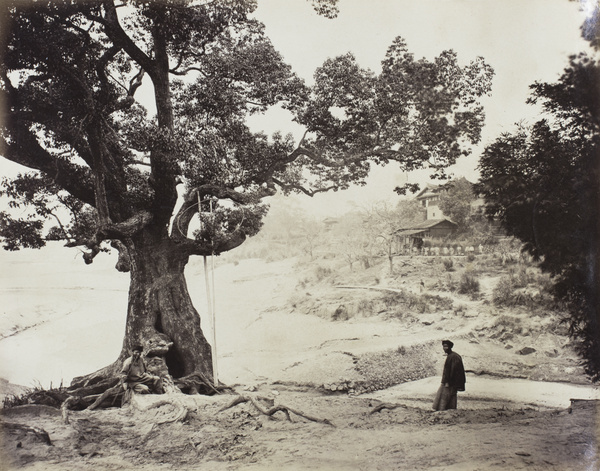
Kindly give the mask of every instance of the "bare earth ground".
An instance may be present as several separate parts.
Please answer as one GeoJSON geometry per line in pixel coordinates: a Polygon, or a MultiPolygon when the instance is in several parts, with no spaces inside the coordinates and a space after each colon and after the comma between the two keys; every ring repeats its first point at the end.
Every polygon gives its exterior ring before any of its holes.
{"type": "MultiPolygon", "coordinates": [[[[598,450],[598,389],[588,383],[554,314],[529,314],[516,308],[505,313],[488,302],[502,269],[480,275],[482,294],[479,300],[443,290],[440,283],[447,278],[437,262],[415,258],[398,260],[396,277],[385,276],[385,265],[350,273],[348,266],[300,263],[296,260],[266,263],[255,259],[220,265],[215,272],[219,379],[242,395],[268,399],[262,406],[282,405],[310,417],[330,420],[332,425],[310,421],[292,412],[290,422],[282,411],[268,418],[248,402],[223,410],[235,396],[180,396],[137,396],[132,407],[70,413],[67,425],[56,408],[28,405],[2,411],[3,443],[0,469],[63,470],[282,470],[310,469],[329,470],[516,470],[521,469],[600,470],[598,450]],[[467,368],[467,390],[459,396],[459,410],[434,413],[429,409],[439,382],[444,359],[439,342],[451,337],[467,368]],[[381,296],[399,291],[435,297],[427,304],[387,304],[381,296]],[[47,431],[51,446],[41,434],[17,429],[15,423],[47,431]],[[372,412],[383,403],[394,407],[372,412]]],[[[108,364],[118,354],[123,332],[127,279],[114,276],[109,262],[82,273],[80,259],[67,262],[52,252],[31,278],[29,254],[18,257],[3,257],[1,278],[4,303],[0,334],[0,375],[11,383],[32,386],[36,380],[46,387],[108,364]]],[[[206,304],[202,264],[188,267],[189,290],[202,316],[206,304]]],[[[17,391],[14,384],[0,383],[5,394],[17,391]]]]}

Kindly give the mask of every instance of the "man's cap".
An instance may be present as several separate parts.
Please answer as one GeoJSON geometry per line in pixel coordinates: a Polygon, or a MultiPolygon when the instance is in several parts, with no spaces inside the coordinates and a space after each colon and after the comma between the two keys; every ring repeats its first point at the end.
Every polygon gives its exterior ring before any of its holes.
{"type": "Polygon", "coordinates": [[[448,340],[443,340],[442,343],[442,345],[447,345],[451,348],[453,348],[454,345],[452,341],[448,340]]]}
{"type": "Polygon", "coordinates": [[[135,345],[137,346],[132,347],[132,351],[136,351],[141,352],[143,351],[143,347],[139,345],[135,345]]]}

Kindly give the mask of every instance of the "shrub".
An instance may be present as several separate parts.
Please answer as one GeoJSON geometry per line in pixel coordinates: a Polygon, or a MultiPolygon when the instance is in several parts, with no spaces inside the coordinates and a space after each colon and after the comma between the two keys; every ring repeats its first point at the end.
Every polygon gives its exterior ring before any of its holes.
{"type": "Polygon", "coordinates": [[[510,332],[517,335],[523,333],[523,328],[521,324],[521,319],[511,316],[503,315],[498,317],[494,323],[491,329],[500,330],[506,332],[510,332]]]}
{"type": "Polygon", "coordinates": [[[387,308],[392,307],[405,303],[405,292],[386,292],[380,299],[387,308]]]}
{"type": "Polygon", "coordinates": [[[375,309],[375,305],[373,301],[369,299],[363,299],[358,302],[357,306],[357,310],[359,313],[368,314],[372,314],[375,309]]]}
{"type": "Polygon", "coordinates": [[[452,258],[443,260],[443,263],[445,270],[449,272],[454,271],[454,264],[452,258]]]}
{"type": "Polygon", "coordinates": [[[348,310],[346,306],[342,304],[336,309],[332,315],[332,320],[336,321],[341,320],[348,320],[350,316],[348,310]]]}
{"type": "Polygon", "coordinates": [[[517,269],[515,267],[511,267],[508,269],[508,273],[514,288],[522,288],[526,287],[530,283],[535,281],[535,277],[534,277],[528,273],[527,269],[522,267],[517,269]]]}
{"type": "Polygon", "coordinates": [[[436,310],[449,310],[453,308],[453,299],[437,295],[423,294],[421,297],[429,303],[433,305],[436,310]]]}
{"type": "Polygon", "coordinates": [[[500,279],[497,284],[494,288],[492,292],[492,300],[495,305],[500,306],[512,306],[514,302],[514,293],[515,289],[510,276],[505,276],[500,279]]]}
{"type": "Polygon", "coordinates": [[[449,273],[446,277],[440,278],[438,280],[433,286],[433,289],[441,291],[447,291],[452,293],[457,291],[458,287],[458,283],[455,279],[453,275],[449,273]]]}
{"type": "Polygon", "coordinates": [[[520,289],[527,287],[528,283],[524,284],[523,276],[521,272],[520,276],[506,276],[500,279],[492,293],[492,301],[497,306],[511,307],[518,306],[524,306],[533,311],[538,312],[541,310],[556,309],[556,302],[548,291],[548,285],[549,281],[547,277],[541,277],[537,278],[528,274],[526,275],[528,280],[532,283],[537,283],[538,292],[527,292],[520,289]]]}
{"type": "Polygon", "coordinates": [[[474,294],[479,293],[480,289],[480,283],[472,274],[464,273],[463,274],[459,283],[458,292],[461,294],[474,294]]]}
{"type": "Polygon", "coordinates": [[[327,267],[317,266],[315,269],[315,273],[316,279],[317,281],[321,281],[325,278],[329,276],[333,273],[332,269],[327,267]]]}

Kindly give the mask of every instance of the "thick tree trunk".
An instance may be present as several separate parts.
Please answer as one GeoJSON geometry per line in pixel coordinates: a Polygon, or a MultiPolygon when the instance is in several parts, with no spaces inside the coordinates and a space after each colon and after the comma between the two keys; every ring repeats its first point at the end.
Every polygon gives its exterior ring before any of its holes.
{"type": "Polygon", "coordinates": [[[200,317],[192,303],[184,276],[184,270],[189,258],[188,254],[177,244],[166,237],[159,238],[146,235],[126,244],[130,261],[130,284],[126,328],[122,351],[114,363],[92,374],[74,379],[70,388],[75,394],[83,395],[100,392],[115,383],[109,379],[114,379],[119,373],[124,360],[129,356],[131,348],[136,345],[143,345],[145,353],[159,350],[166,353],[164,362],[157,362],[159,370],[154,373],[160,375],[169,374],[178,385],[178,378],[184,378],[179,385],[184,390],[196,391],[203,389],[208,392],[214,392],[211,348],[202,330],[200,317]],[[163,369],[165,361],[168,372],[163,369]],[[207,387],[200,389],[203,382],[207,387]]]}
{"type": "Polygon", "coordinates": [[[175,379],[193,374],[200,374],[213,380],[211,348],[202,331],[200,317],[192,303],[184,276],[184,269],[188,261],[188,255],[167,238],[158,243],[149,245],[141,244],[130,247],[131,265],[131,279],[126,329],[122,355],[127,355],[130,348],[136,344],[143,345],[147,350],[149,345],[163,340],[173,342],[166,356],[166,362],[170,375],[175,379]]]}

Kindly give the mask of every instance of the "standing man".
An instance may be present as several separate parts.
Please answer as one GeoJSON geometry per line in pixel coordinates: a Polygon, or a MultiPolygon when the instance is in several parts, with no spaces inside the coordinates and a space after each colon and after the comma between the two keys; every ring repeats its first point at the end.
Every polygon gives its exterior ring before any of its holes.
{"type": "Polygon", "coordinates": [[[151,392],[158,393],[162,393],[162,387],[160,377],[147,373],[145,362],[141,355],[143,348],[142,346],[136,346],[132,348],[130,357],[125,360],[121,372],[121,377],[124,389],[129,389],[137,393],[146,394],[151,392]]]}
{"type": "Polygon", "coordinates": [[[457,408],[457,391],[465,391],[466,376],[461,356],[451,350],[454,344],[449,340],[443,340],[442,345],[447,357],[444,366],[441,384],[433,404],[433,409],[437,411],[457,408]]]}

